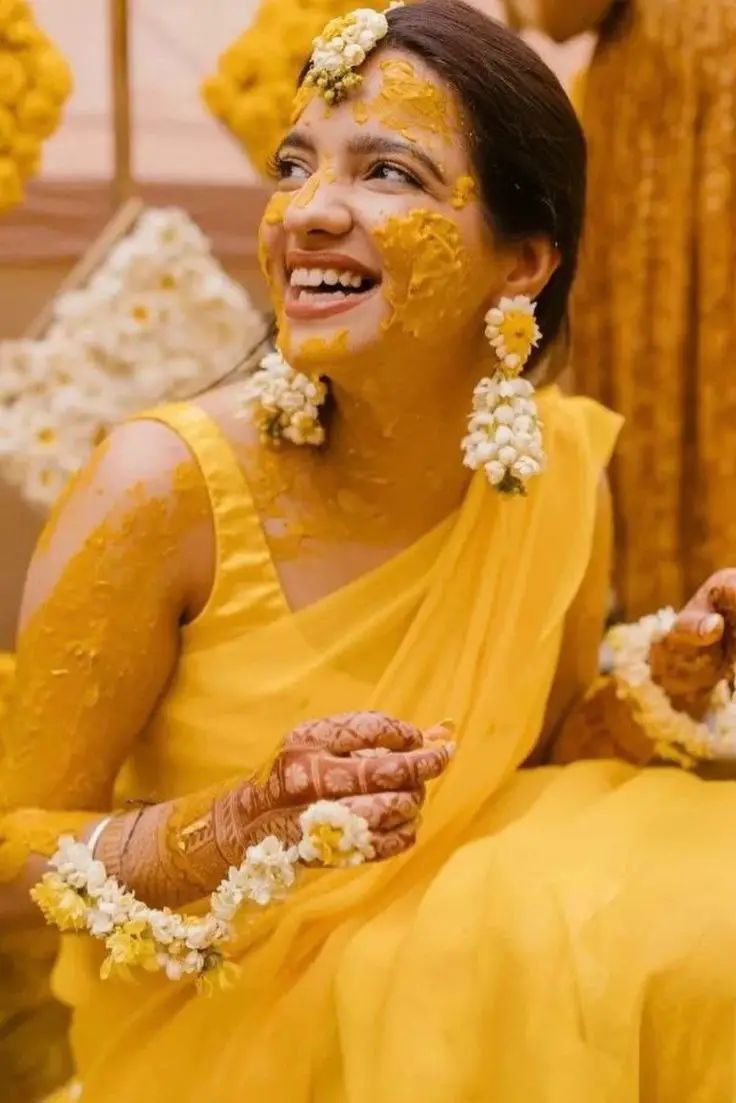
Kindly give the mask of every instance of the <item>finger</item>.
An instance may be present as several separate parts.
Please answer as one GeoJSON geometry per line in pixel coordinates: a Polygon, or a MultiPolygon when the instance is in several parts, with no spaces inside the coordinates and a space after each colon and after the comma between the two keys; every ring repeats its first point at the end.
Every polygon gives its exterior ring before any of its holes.
{"type": "Polygon", "coordinates": [[[707,647],[720,642],[723,636],[725,623],[723,616],[718,613],[703,607],[687,606],[678,616],[672,628],[666,638],[669,643],[680,644],[690,647],[707,647]]]}
{"type": "Polygon", "coordinates": [[[409,790],[421,788],[425,783],[440,776],[448,766],[456,746],[452,743],[446,742],[403,754],[393,754],[377,759],[363,759],[357,761],[360,792],[368,793],[409,790]]]}
{"type": "Polygon", "coordinates": [[[413,847],[416,842],[419,825],[418,820],[410,823],[391,831],[374,834],[371,840],[375,851],[375,859],[379,861],[387,860],[403,853],[413,847]]]}
{"type": "Polygon", "coordinates": [[[727,618],[736,619],[736,572],[727,572],[730,577],[724,581],[710,587],[709,592],[709,600],[714,610],[727,618]]]}
{"type": "Polygon", "coordinates": [[[421,789],[426,782],[439,776],[446,768],[454,751],[454,743],[437,744],[404,754],[391,752],[377,758],[346,758],[300,749],[292,749],[283,753],[277,766],[283,792],[289,802],[311,802],[322,799],[334,800],[355,795],[421,789]]]}
{"type": "Polygon", "coordinates": [[[335,755],[347,755],[367,749],[380,749],[402,752],[420,748],[423,741],[420,729],[409,723],[397,720],[374,710],[341,714],[303,724],[298,727],[287,737],[286,744],[291,747],[321,748],[335,755]]]}
{"type": "Polygon", "coordinates": [[[372,831],[386,831],[395,829],[415,819],[420,813],[424,800],[425,794],[423,789],[404,792],[392,792],[344,798],[340,802],[354,814],[364,819],[372,831]]]}

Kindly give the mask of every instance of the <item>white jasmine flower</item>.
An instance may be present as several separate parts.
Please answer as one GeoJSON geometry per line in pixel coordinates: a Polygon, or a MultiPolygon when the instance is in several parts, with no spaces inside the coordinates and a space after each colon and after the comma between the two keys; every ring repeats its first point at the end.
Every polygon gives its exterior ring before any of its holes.
{"type": "Polygon", "coordinates": [[[260,336],[263,324],[242,287],[229,278],[212,255],[208,241],[184,211],[169,209],[144,211],[129,235],[116,244],[84,288],[59,296],[47,334],[40,341],[0,342],[0,475],[19,487],[27,500],[46,506],[52,503],[71,472],[79,470],[104,432],[123,418],[159,401],[188,396],[225,373],[260,336]]]}
{"type": "Polygon", "coordinates": [[[375,852],[372,845],[370,831],[365,820],[355,815],[345,806],[338,802],[320,801],[309,807],[300,817],[300,825],[303,836],[298,847],[299,857],[305,862],[338,867],[345,867],[357,865],[373,857],[375,852]]]}
{"type": "Polygon", "coordinates": [[[267,355],[262,361],[260,368],[247,381],[243,389],[243,397],[246,404],[254,404],[259,425],[264,437],[277,442],[280,437],[298,445],[320,445],[324,440],[324,431],[319,422],[319,407],[326,398],[326,387],[318,380],[312,380],[302,373],[294,371],[284,360],[279,352],[267,355]]]}
{"type": "Polygon", "coordinates": [[[485,470],[492,485],[499,485],[505,477],[506,473],[506,468],[500,461],[492,461],[485,466],[485,470]]]}

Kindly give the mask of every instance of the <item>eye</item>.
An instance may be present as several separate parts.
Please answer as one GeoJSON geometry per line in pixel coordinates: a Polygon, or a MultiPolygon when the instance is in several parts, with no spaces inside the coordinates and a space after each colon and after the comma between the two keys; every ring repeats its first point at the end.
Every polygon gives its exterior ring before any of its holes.
{"type": "Polygon", "coordinates": [[[408,170],[390,162],[382,161],[372,166],[368,175],[368,179],[404,184],[417,188],[422,186],[420,180],[408,170]]]}
{"type": "Polygon", "coordinates": [[[293,158],[277,154],[269,164],[269,174],[278,181],[292,181],[299,184],[303,183],[312,176],[312,171],[309,167],[293,158]]]}

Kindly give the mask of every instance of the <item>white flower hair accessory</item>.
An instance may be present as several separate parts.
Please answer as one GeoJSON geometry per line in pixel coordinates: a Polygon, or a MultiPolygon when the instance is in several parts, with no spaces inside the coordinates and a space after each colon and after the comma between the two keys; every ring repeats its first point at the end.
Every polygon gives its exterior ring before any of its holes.
{"type": "Polygon", "coordinates": [[[486,316],[486,335],[500,364],[492,377],[484,377],[474,389],[472,413],[469,420],[469,432],[461,444],[465,466],[474,471],[484,469],[489,482],[501,492],[525,495],[528,480],[542,471],[546,462],[533,384],[519,377],[534,348],[538,345],[542,335],[535,318],[535,304],[526,296],[520,295],[512,298],[504,297],[486,316]]]}
{"type": "Polygon", "coordinates": [[[256,417],[263,441],[277,446],[284,439],[294,444],[318,446],[324,443],[325,433],[319,419],[319,412],[327,393],[325,384],[293,369],[284,359],[279,351],[268,354],[262,361],[259,368],[244,384],[243,397],[246,406],[256,404],[256,417]]]}
{"type": "MultiPolygon", "coordinates": [[[[386,14],[369,8],[359,8],[351,13],[331,21],[320,36],[313,41],[314,48],[305,85],[315,87],[329,104],[336,104],[362,83],[362,76],[355,71],[388,33],[389,26],[386,14]]],[[[391,3],[389,10],[403,6],[402,2],[391,3]]]]}

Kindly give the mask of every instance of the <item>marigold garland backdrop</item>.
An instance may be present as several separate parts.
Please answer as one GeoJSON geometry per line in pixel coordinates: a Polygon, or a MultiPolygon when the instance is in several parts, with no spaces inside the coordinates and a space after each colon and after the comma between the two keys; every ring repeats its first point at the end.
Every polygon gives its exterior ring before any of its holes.
{"type": "Polygon", "coordinates": [[[47,37],[35,21],[30,5],[23,0],[0,0],[0,216],[23,200],[25,182],[40,171],[42,142],[53,133],[61,121],[63,105],[70,95],[73,85],[70,68],[51,40],[47,37]]]}

